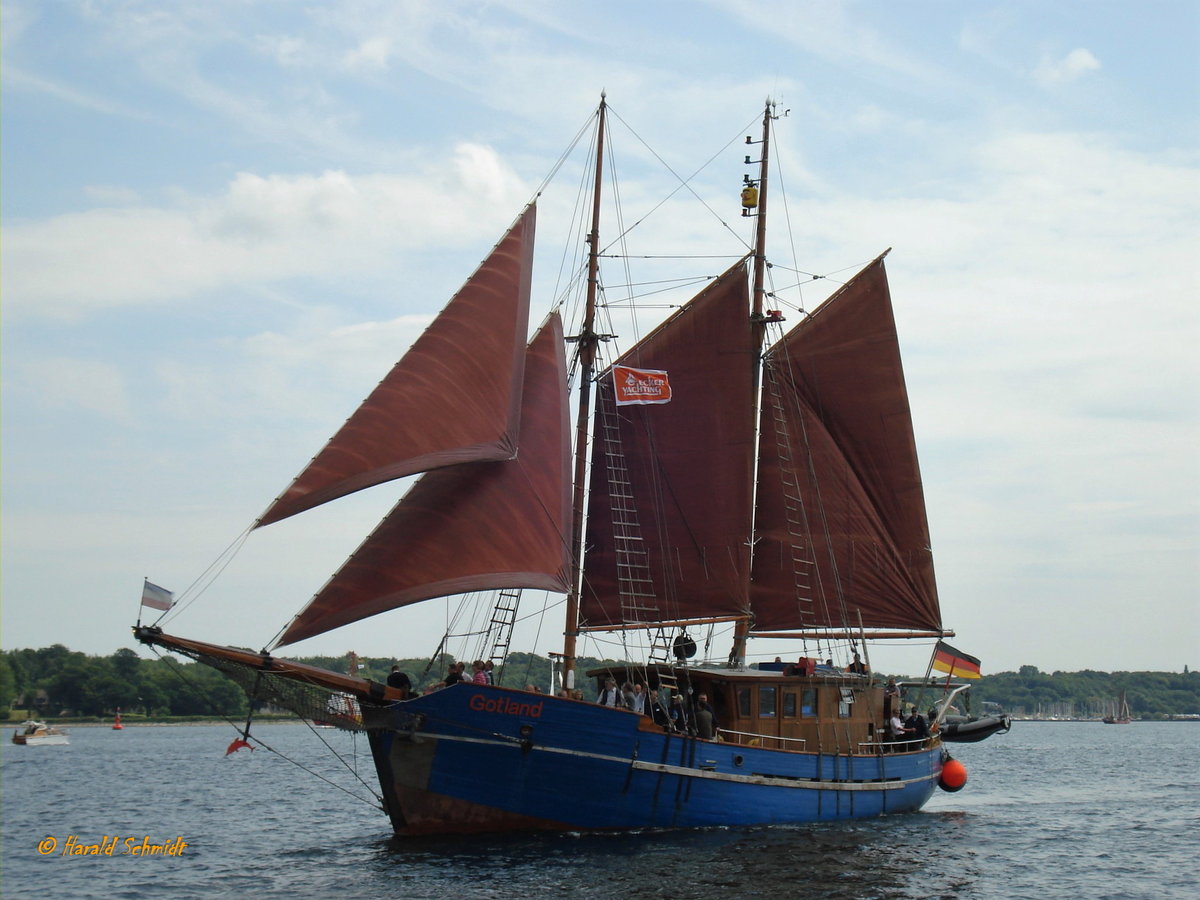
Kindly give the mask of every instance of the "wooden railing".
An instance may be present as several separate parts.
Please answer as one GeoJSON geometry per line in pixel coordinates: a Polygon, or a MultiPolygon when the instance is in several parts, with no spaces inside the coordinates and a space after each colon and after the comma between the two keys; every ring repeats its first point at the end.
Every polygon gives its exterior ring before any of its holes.
{"type": "Polygon", "coordinates": [[[718,737],[723,741],[741,746],[800,751],[805,749],[806,740],[801,738],[792,738],[773,735],[735,731],[728,729],[718,729],[718,737]]]}

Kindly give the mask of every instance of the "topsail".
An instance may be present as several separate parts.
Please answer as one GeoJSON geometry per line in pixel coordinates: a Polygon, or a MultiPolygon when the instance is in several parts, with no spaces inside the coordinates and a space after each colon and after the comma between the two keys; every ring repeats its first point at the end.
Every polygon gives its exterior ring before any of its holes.
{"type": "Polygon", "coordinates": [[[531,204],[441,313],[321,451],[257,521],[260,527],[342,496],[382,482],[448,465],[474,461],[511,459],[515,454],[520,420],[520,395],[527,331],[536,208],[531,204]]]}

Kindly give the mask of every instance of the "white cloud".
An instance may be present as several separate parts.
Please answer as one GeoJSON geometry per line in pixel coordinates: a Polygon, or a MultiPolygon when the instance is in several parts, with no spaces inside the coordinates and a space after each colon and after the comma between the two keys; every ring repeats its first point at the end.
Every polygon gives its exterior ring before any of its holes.
{"type": "Polygon", "coordinates": [[[377,35],[364,40],[356,47],[345,55],[344,60],[345,65],[350,69],[363,68],[385,70],[388,66],[389,58],[392,52],[392,42],[386,37],[377,35]]]}
{"type": "Polygon", "coordinates": [[[1064,57],[1056,60],[1045,56],[1035,70],[1034,74],[1039,83],[1048,86],[1077,80],[1089,73],[1101,69],[1101,64],[1091,52],[1084,48],[1075,48],[1064,57]]]}
{"type": "Polygon", "coordinates": [[[40,409],[64,410],[70,413],[86,412],[117,422],[125,422],[131,420],[131,408],[126,384],[119,368],[113,364],[99,361],[65,357],[56,357],[22,361],[11,374],[18,381],[14,388],[26,397],[35,398],[40,409]]]}
{"type": "Polygon", "coordinates": [[[260,50],[282,67],[294,67],[306,65],[315,62],[312,58],[313,47],[303,38],[286,35],[268,35],[259,35],[256,42],[260,50]]]}
{"type": "Polygon", "coordinates": [[[414,176],[379,175],[353,176],[341,171],[312,176],[263,176],[242,172],[216,198],[186,197],[167,207],[102,208],[4,227],[5,314],[72,319],[105,309],[189,298],[201,292],[302,277],[339,279],[373,266],[388,265],[398,247],[407,251],[454,246],[497,233],[527,198],[527,188],[491,148],[466,143],[455,149],[451,162],[414,176]]]}
{"type": "MultiPolygon", "coordinates": [[[[348,326],[330,325],[330,316],[319,311],[302,316],[288,332],[264,331],[239,340],[226,341],[219,356],[173,358],[168,356],[156,361],[152,374],[160,386],[160,414],[183,424],[196,418],[267,425],[279,422],[291,429],[311,427],[333,431],[358,401],[367,395],[426,327],[433,313],[401,316],[389,321],[360,323],[348,326]]],[[[314,434],[313,443],[330,435],[314,434]]]]}
{"type": "MultiPolygon", "coordinates": [[[[42,76],[28,71],[17,62],[5,62],[3,77],[5,93],[14,92],[37,94],[82,109],[102,114],[145,121],[151,118],[145,110],[115,102],[98,91],[42,76]]],[[[7,10],[5,30],[7,28],[7,10]]]]}
{"type": "Polygon", "coordinates": [[[129,187],[109,185],[89,185],[84,188],[84,195],[89,201],[104,206],[127,206],[139,203],[141,198],[137,191],[129,187]]]}

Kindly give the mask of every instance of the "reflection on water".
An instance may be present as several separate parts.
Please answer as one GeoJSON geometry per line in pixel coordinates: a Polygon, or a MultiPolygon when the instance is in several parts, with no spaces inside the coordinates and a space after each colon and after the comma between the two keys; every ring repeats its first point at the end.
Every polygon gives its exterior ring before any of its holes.
{"type": "MultiPolygon", "coordinates": [[[[446,880],[441,892],[425,896],[453,896],[458,891],[493,882],[485,896],[520,896],[510,886],[521,883],[528,891],[565,892],[584,898],[635,897],[650,898],[778,896],[782,887],[820,889],[819,896],[833,898],[901,898],[930,896],[933,883],[957,891],[969,890],[979,877],[969,852],[939,844],[946,839],[946,828],[966,824],[970,816],[960,810],[833,825],[685,831],[640,831],[613,834],[397,839],[373,846],[373,865],[384,872],[416,872],[431,866],[446,880]]],[[[406,887],[420,891],[419,881],[406,887]]]]}

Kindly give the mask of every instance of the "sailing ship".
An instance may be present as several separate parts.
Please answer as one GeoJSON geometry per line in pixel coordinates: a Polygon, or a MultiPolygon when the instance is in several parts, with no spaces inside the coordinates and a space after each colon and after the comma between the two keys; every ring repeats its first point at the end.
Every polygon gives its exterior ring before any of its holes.
{"type": "Polygon", "coordinates": [[[384,809],[398,835],[766,825],[874,816],[920,809],[938,785],[956,791],[966,777],[937,734],[889,734],[886,725],[902,703],[870,670],[868,642],[874,638],[951,636],[942,624],[909,406],[882,254],[785,332],[783,312],[767,308],[767,193],[775,104],[765,105],[758,159],[742,180],[741,207],[754,232],[752,248],[628,350],[606,358],[608,338],[598,321],[601,191],[608,106],[603,97],[595,115],[595,147],[582,321],[568,330],[554,309],[527,342],[537,201],[525,208],[477,270],[363,404],[255,524],[261,527],[385,481],[422,473],[389,514],[268,647],[258,653],[168,634],[155,624],[134,627],[140,641],[209,663],[241,683],[253,698],[368,735],[384,809]],[[522,590],[562,593],[566,611],[560,689],[550,694],[464,681],[422,695],[275,656],[276,649],[409,604],[476,591],[495,592],[493,648],[503,657],[522,590]],[[579,672],[577,640],[596,633],[641,637],[642,658],[579,672]],[[747,642],[756,638],[795,638],[801,650],[786,662],[748,664],[747,642]],[[729,657],[697,661],[694,633],[720,623],[733,631],[729,657]],[[641,711],[594,701],[610,679],[646,697],[641,711]],[[330,696],[355,698],[354,714],[338,715],[330,696]],[[572,428],[569,383],[578,389],[572,428]]]}
{"type": "Polygon", "coordinates": [[[1130,709],[1127,702],[1126,691],[1122,690],[1117,701],[1113,704],[1113,708],[1111,713],[1102,719],[1103,724],[1130,724],[1132,720],[1130,709]]]}

